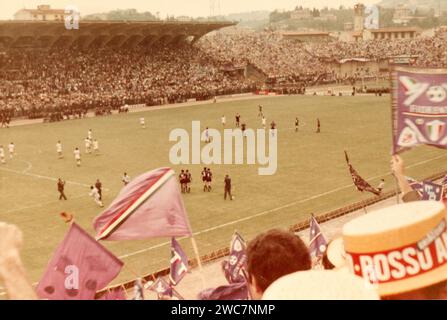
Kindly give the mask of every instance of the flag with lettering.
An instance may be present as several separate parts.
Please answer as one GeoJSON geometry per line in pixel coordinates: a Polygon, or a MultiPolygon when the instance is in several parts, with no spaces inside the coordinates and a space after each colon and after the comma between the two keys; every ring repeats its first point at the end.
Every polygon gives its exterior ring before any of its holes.
{"type": "Polygon", "coordinates": [[[146,173],[136,178],[121,190],[119,194],[109,207],[94,220],[94,227],[97,232],[97,240],[141,240],[158,237],[187,236],[191,236],[192,234],[187,214],[177,182],[174,176],[174,171],[169,168],[161,168],[146,173]]]}
{"type": "Polygon", "coordinates": [[[425,181],[421,182],[409,177],[406,177],[406,178],[410,185],[412,189],[418,192],[421,197],[421,200],[431,200],[438,201],[442,200],[443,195],[444,185],[442,184],[437,184],[430,181],[425,181]]]}
{"type": "Polygon", "coordinates": [[[39,297],[43,299],[56,300],[94,300],[96,292],[107,286],[119,273],[123,265],[121,261],[86,232],[75,223],[72,223],[69,230],[64,239],[57,249],[49,263],[45,272],[37,287],[36,291],[39,297]]]}
{"type": "Polygon", "coordinates": [[[392,119],[393,153],[395,154],[409,149],[415,146],[424,144],[447,149],[447,69],[429,69],[406,67],[395,67],[392,72],[392,119]]]}
{"type": "Polygon", "coordinates": [[[243,282],[234,283],[227,285],[220,286],[215,288],[206,289],[200,292],[198,296],[199,300],[212,300],[216,301],[221,300],[248,300],[249,296],[247,284],[244,280],[243,282]]]}
{"type": "Polygon", "coordinates": [[[327,248],[327,242],[315,217],[312,215],[310,223],[309,249],[310,254],[315,256],[318,257],[322,257],[324,254],[327,248]]]}
{"type": "Polygon", "coordinates": [[[244,271],[246,270],[247,256],[246,250],[247,246],[245,241],[238,232],[234,232],[230,246],[230,254],[228,259],[224,260],[222,264],[223,271],[226,278],[229,283],[236,283],[245,281],[244,271]]]}
{"type": "Polygon", "coordinates": [[[169,277],[172,285],[176,286],[181,281],[188,271],[188,259],[185,253],[178,242],[173,237],[171,241],[171,246],[170,275],[169,277]]]}
{"type": "Polygon", "coordinates": [[[345,158],[352,178],[353,182],[356,187],[358,191],[364,192],[365,191],[370,192],[378,196],[381,192],[378,190],[374,188],[365,180],[360,176],[350,163],[350,161],[348,155],[346,151],[344,151],[345,153],[345,158]]]}

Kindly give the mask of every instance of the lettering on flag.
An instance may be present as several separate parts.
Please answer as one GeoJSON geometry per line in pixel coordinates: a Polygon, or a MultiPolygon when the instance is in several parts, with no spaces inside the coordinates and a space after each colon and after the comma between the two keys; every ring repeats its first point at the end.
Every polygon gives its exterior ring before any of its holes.
{"type": "Polygon", "coordinates": [[[188,271],[188,259],[185,253],[178,242],[172,237],[171,244],[171,255],[170,266],[171,264],[170,271],[170,278],[171,284],[175,286],[181,281],[188,271]]]}
{"type": "Polygon", "coordinates": [[[406,150],[412,147],[423,144],[435,146],[441,148],[447,148],[447,69],[425,69],[406,67],[395,67],[392,73],[392,98],[393,96],[392,111],[393,151],[395,154],[406,150]]]}

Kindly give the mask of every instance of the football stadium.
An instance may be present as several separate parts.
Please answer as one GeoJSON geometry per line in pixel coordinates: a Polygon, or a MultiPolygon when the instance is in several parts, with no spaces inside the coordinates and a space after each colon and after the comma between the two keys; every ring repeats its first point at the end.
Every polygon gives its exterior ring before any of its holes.
{"type": "Polygon", "coordinates": [[[0,21],[0,295],[0,299],[155,300],[266,300],[403,299],[446,299],[447,273],[447,236],[444,187],[446,180],[447,27],[447,10],[433,9],[438,23],[431,28],[412,27],[412,22],[426,19],[409,4],[393,7],[356,5],[348,8],[312,10],[300,7],[283,11],[271,11],[261,29],[221,15],[219,1],[211,1],[210,18],[152,15],[131,10],[81,16],[75,7],[61,8],[45,5],[27,9],[16,8],[12,18],[0,21]],[[395,12],[390,24],[368,17],[369,12],[395,12]],[[297,289],[297,285],[309,282],[313,290],[297,289]],[[349,13],[345,23],[339,11],[349,13]],[[320,24],[332,29],[309,28],[320,24]]]}

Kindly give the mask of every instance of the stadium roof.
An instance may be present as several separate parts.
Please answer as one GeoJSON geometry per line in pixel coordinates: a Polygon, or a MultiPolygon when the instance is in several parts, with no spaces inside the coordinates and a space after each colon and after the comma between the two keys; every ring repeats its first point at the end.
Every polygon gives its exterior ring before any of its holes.
{"type": "Polygon", "coordinates": [[[167,43],[178,43],[187,40],[194,42],[209,32],[225,27],[232,26],[237,23],[212,21],[203,22],[157,21],[140,22],[136,21],[81,21],[78,30],[66,30],[64,22],[58,21],[0,21],[0,48],[22,48],[26,47],[35,48],[47,48],[55,46],[71,47],[75,46],[84,48],[95,47],[133,47],[138,45],[147,46],[160,42],[167,43]]]}

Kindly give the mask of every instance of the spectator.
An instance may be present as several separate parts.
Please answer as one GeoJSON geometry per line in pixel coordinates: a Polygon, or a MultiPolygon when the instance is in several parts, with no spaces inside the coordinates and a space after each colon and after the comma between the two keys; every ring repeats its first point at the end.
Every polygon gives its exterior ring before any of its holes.
{"type": "Polygon", "coordinates": [[[285,275],[299,271],[307,270],[311,270],[311,258],[307,247],[301,239],[292,233],[279,230],[272,230],[259,235],[249,243],[247,250],[247,266],[249,289],[253,300],[257,300],[261,299],[264,292],[275,280],[285,275]]]}

